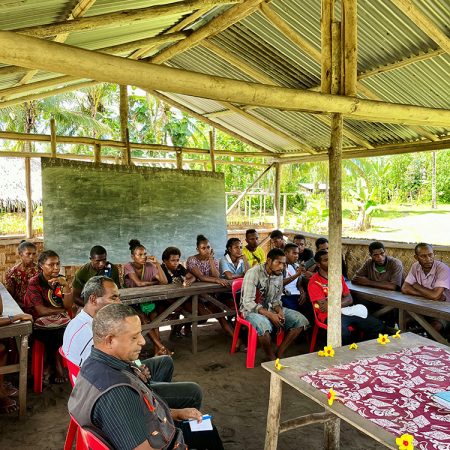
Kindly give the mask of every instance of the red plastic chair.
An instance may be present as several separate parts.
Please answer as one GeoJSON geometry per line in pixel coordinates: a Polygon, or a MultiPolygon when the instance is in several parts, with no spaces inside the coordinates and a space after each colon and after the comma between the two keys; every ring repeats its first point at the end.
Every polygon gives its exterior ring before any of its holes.
{"type": "Polygon", "coordinates": [[[71,423],[74,423],[78,429],[77,441],[76,450],[110,450],[113,448],[107,444],[104,439],[97,435],[95,431],[90,429],[80,427],[76,421],[71,415],[71,423]]]}
{"type": "MultiPolygon", "coordinates": [[[[247,355],[246,360],[246,368],[254,368],[254,363],[256,355],[257,343],[257,333],[255,328],[251,325],[249,321],[245,320],[242,316],[237,305],[236,296],[237,292],[241,290],[243,281],[243,277],[233,281],[232,288],[232,292],[236,313],[236,320],[231,351],[231,353],[235,353],[240,329],[242,325],[246,326],[248,330],[247,355]]],[[[280,345],[284,338],[284,330],[281,329],[277,335],[277,346],[280,345]]],[[[261,295],[257,292],[257,298],[261,295]]]]}
{"type": "MultiPolygon", "coordinates": [[[[76,436],[78,431],[77,444],[76,448],[79,449],[78,443],[80,439],[79,427],[75,420],[71,417],[65,442],[64,450],[71,450],[76,436]]],[[[68,359],[63,351],[62,347],[59,348],[59,353],[63,359],[63,361],[69,372],[69,377],[72,387],[74,386],[75,382],[81,368],[75,364],[68,359]]]]}
{"type": "Polygon", "coordinates": [[[32,346],[32,366],[31,370],[33,378],[33,389],[34,393],[42,393],[43,375],[44,357],[45,351],[45,347],[43,343],[39,340],[35,339],[32,346]]]}

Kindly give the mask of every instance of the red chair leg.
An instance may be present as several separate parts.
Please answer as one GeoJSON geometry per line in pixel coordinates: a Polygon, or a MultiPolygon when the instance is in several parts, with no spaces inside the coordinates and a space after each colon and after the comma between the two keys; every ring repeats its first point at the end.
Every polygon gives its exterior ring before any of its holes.
{"type": "Polygon", "coordinates": [[[319,327],[316,325],[314,325],[314,327],[311,339],[310,349],[310,353],[314,352],[315,350],[316,343],[319,327]]]}
{"type": "Polygon", "coordinates": [[[35,340],[33,344],[32,355],[32,363],[33,387],[34,393],[42,393],[43,370],[44,362],[44,356],[45,348],[43,343],[39,340],[35,340]]]}
{"type": "Polygon", "coordinates": [[[239,333],[241,325],[236,319],[235,326],[231,350],[231,353],[235,353],[236,352],[236,348],[239,337],[239,333]]]}
{"type": "Polygon", "coordinates": [[[279,347],[283,341],[284,339],[284,331],[285,330],[281,329],[277,332],[276,343],[277,347],[279,347]]]}
{"type": "Polygon", "coordinates": [[[248,334],[247,352],[246,365],[247,368],[254,368],[255,356],[256,358],[257,341],[258,337],[256,331],[253,327],[249,327],[248,334]]]}
{"type": "Polygon", "coordinates": [[[77,425],[71,417],[64,447],[64,450],[72,450],[72,447],[78,430],[78,426],[77,425]]]}

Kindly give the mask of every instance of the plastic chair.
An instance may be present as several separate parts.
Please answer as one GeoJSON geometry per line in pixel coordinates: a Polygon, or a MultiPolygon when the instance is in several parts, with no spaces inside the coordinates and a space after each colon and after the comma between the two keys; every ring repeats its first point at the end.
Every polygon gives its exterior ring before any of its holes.
{"type": "MultiPolygon", "coordinates": [[[[236,298],[236,293],[242,289],[243,278],[240,278],[233,281],[232,288],[232,292],[236,313],[236,320],[231,351],[231,353],[235,353],[240,329],[242,325],[246,326],[248,330],[247,355],[246,360],[246,368],[254,368],[254,363],[256,355],[257,343],[257,333],[255,328],[248,321],[243,318],[238,308],[236,298]]],[[[281,329],[277,335],[277,346],[280,345],[284,338],[284,330],[281,329]]],[[[257,291],[257,299],[261,294],[257,291]]]]}
{"type": "Polygon", "coordinates": [[[110,450],[113,448],[108,445],[106,441],[98,434],[96,430],[89,428],[83,428],[77,423],[75,419],[71,415],[71,420],[76,426],[78,430],[76,450],[110,450]]]}
{"type": "Polygon", "coordinates": [[[44,357],[45,351],[45,347],[43,343],[39,340],[35,339],[33,343],[32,350],[32,366],[31,370],[33,378],[33,389],[34,393],[42,393],[43,375],[44,357]]]}
{"type": "MultiPolygon", "coordinates": [[[[68,359],[63,351],[62,347],[59,347],[59,353],[63,360],[64,364],[68,369],[69,373],[69,377],[72,387],[74,386],[75,382],[81,368],[75,364],[68,359]]],[[[79,427],[75,420],[71,417],[65,441],[64,450],[71,450],[77,434],[79,427]]],[[[77,438],[77,444],[76,448],[79,449],[78,444],[79,438],[77,438]]]]}

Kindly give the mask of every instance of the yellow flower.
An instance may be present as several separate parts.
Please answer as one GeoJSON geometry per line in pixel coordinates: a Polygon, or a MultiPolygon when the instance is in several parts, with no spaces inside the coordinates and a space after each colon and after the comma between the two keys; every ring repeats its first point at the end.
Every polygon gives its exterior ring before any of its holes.
{"type": "Polygon", "coordinates": [[[391,337],[395,339],[400,339],[401,337],[400,332],[402,331],[400,330],[399,330],[391,337]]]}
{"type": "Polygon", "coordinates": [[[325,346],[323,351],[326,357],[334,357],[334,353],[335,353],[333,348],[331,347],[333,346],[325,346]]]}
{"type": "Polygon", "coordinates": [[[325,352],[323,350],[319,350],[321,351],[318,351],[318,355],[319,357],[323,357],[325,356],[325,352]]]}
{"type": "Polygon", "coordinates": [[[282,370],[283,368],[287,368],[291,366],[283,365],[279,362],[279,358],[278,357],[275,361],[275,369],[278,370],[282,370]]]}
{"type": "Polygon", "coordinates": [[[379,334],[378,340],[376,341],[382,345],[384,345],[390,342],[389,338],[387,334],[379,334]]]}
{"type": "Polygon", "coordinates": [[[400,446],[399,447],[399,450],[413,450],[414,448],[413,442],[414,438],[415,437],[409,434],[403,434],[400,438],[396,438],[396,445],[400,446]]]}
{"type": "Polygon", "coordinates": [[[356,343],[352,343],[349,347],[350,350],[354,350],[358,349],[358,345],[356,343]]]}
{"type": "Polygon", "coordinates": [[[335,391],[331,388],[330,389],[327,395],[328,401],[328,405],[331,406],[332,406],[333,402],[337,396],[335,391]]]}

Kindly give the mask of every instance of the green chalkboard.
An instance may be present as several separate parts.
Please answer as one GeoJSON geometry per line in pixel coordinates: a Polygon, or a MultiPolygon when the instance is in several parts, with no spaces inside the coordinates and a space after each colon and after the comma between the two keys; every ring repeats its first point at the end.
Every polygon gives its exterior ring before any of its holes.
{"type": "Polygon", "coordinates": [[[183,260],[195,253],[195,241],[197,233],[208,236],[217,256],[223,254],[226,238],[226,214],[224,178],[222,174],[198,171],[188,171],[78,162],[55,159],[42,159],[43,208],[45,247],[58,252],[64,265],[82,264],[88,260],[90,247],[100,244],[107,249],[109,261],[122,263],[129,261],[128,241],[136,237],[146,246],[148,253],[161,258],[162,251],[168,246],[176,246],[180,248],[183,260]]]}

